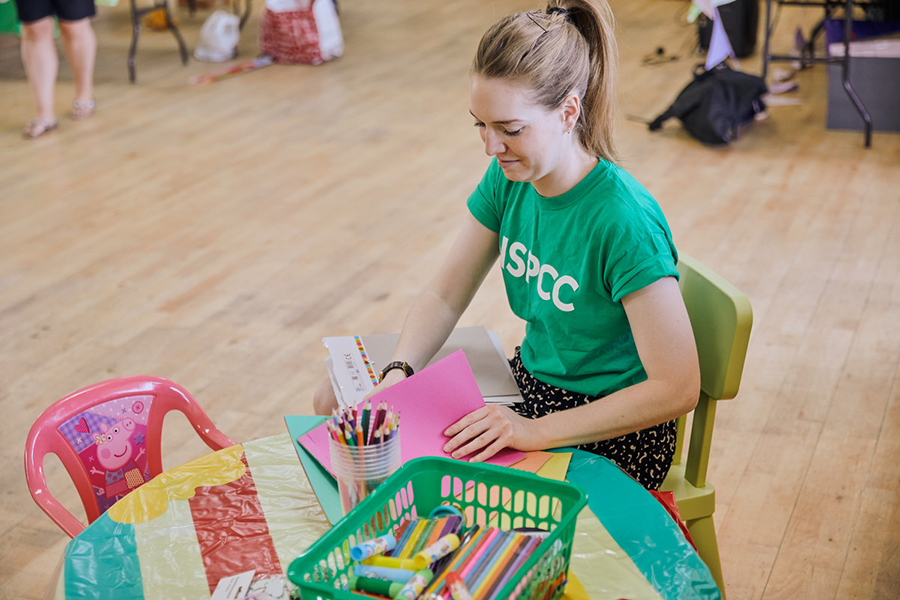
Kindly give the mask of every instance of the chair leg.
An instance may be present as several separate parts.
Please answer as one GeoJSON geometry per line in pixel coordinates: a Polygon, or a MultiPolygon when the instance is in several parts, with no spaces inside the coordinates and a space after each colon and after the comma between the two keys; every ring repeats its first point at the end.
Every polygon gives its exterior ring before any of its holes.
{"type": "Polygon", "coordinates": [[[131,9],[133,29],[133,36],[128,55],[127,62],[130,82],[135,84],[136,78],[136,50],[141,30],[141,23],[140,21],[141,15],[136,6],[134,0],[131,1],[131,9]]]}
{"type": "Polygon", "coordinates": [[[188,53],[183,38],[182,38],[178,29],[172,20],[167,5],[164,5],[165,17],[167,27],[172,33],[176,39],[178,45],[181,58],[183,64],[187,66],[188,60],[188,53]]]}
{"type": "Polygon", "coordinates": [[[723,600],[725,600],[725,590],[713,518],[709,516],[686,522],[686,524],[700,556],[709,569],[720,591],[723,600]]]}
{"type": "MultiPolygon", "coordinates": [[[[245,0],[245,4],[243,14],[240,15],[239,29],[242,30],[250,15],[252,6],[252,0],[245,0]]],[[[234,6],[234,10],[236,15],[238,14],[238,4],[237,0],[235,0],[234,6]]]]}

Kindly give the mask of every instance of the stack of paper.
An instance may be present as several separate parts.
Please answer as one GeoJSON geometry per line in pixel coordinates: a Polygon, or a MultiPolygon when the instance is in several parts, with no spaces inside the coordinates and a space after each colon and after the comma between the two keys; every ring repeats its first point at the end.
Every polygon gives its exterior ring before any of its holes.
{"type": "MultiPolygon", "coordinates": [[[[327,337],[322,340],[329,352],[326,364],[335,394],[340,402],[347,406],[354,406],[374,388],[380,371],[390,362],[399,338],[399,333],[361,336],[327,337]]],[[[495,332],[489,332],[483,327],[455,328],[429,365],[433,364],[460,349],[464,351],[485,402],[508,404],[522,400],[502,347],[495,332]]]]}

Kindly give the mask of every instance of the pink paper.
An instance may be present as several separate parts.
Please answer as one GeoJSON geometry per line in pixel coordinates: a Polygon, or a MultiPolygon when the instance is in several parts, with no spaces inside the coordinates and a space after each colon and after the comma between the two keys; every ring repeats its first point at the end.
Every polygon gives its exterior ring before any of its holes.
{"type": "MultiPolygon", "coordinates": [[[[397,383],[372,397],[373,404],[384,402],[400,415],[401,456],[404,463],[415,458],[426,456],[452,457],[442,450],[449,438],[442,433],[451,425],[467,414],[485,405],[483,397],[463,351],[459,350],[407,379],[397,383]]],[[[328,443],[329,434],[324,423],[297,440],[331,473],[328,443]]],[[[485,462],[507,466],[524,459],[525,453],[507,448],[502,450],[485,462]]]]}

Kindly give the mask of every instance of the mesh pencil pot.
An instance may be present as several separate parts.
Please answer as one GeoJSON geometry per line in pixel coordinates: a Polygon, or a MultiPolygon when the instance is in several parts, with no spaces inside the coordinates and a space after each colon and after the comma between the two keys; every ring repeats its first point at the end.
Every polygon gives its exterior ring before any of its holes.
{"type": "Polygon", "coordinates": [[[520,528],[539,529],[549,532],[534,552],[515,571],[502,587],[492,591],[491,598],[553,600],[561,596],[571,554],[577,516],[588,500],[582,488],[569,483],[546,479],[523,471],[482,463],[470,463],[435,457],[425,457],[409,461],[392,475],[289,566],[287,574],[290,581],[298,587],[302,600],[354,599],[368,597],[349,590],[352,562],[349,550],[362,542],[396,531],[403,521],[427,517],[437,506],[452,505],[466,515],[467,526],[494,527],[506,531],[520,528]]]}

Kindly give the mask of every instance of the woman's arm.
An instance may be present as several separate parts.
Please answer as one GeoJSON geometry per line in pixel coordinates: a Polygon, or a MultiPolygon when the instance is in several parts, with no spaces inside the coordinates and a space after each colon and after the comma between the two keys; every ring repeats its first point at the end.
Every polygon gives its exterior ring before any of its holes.
{"type": "MultiPolygon", "coordinates": [[[[499,235],[487,228],[467,212],[462,228],[447,257],[436,275],[412,305],[406,317],[392,360],[408,362],[416,372],[424,368],[444,343],[469,304],[499,255],[499,235]]],[[[374,391],[379,391],[406,377],[400,369],[394,369],[387,374],[384,380],[374,391]]]]}
{"type": "Polygon", "coordinates": [[[587,405],[555,413],[533,420],[518,415],[506,407],[492,405],[474,411],[446,430],[445,434],[453,438],[444,448],[456,458],[481,450],[471,460],[482,462],[506,446],[525,451],[580,444],[613,438],[664,422],[693,410],[699,396],[700,374],[692,330],[676,279],[667,277],[626,296],[622,300],[647,379],[587,405]]]}

